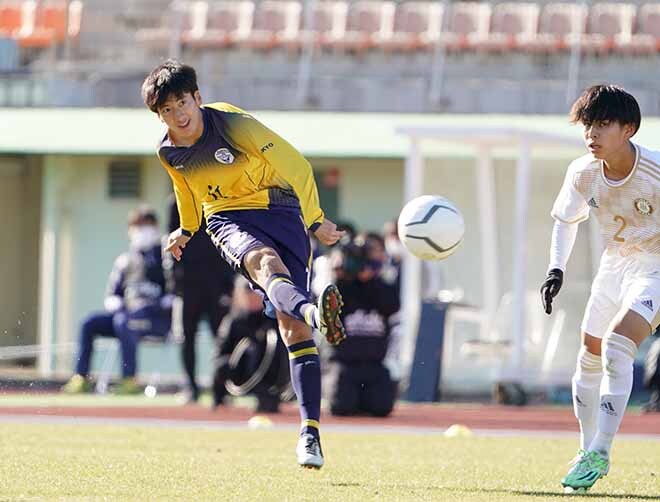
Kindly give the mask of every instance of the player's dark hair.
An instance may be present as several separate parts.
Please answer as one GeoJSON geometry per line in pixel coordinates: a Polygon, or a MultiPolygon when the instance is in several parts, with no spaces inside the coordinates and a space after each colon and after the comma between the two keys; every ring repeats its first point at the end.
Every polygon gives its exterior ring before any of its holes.
{"type": "Polygon", "coordinates": [[[146,205],[142,205],[130,211],[128,217],[128,226],[151,225],[158,225],[158,218],[155,210],[150,206],[146,205]]]}
{"type": "Polygon", "coordinates": [[[193,67],[172,59],[168,59],[153,70],[146,78],[143,83],[141,91],[142,97],[145,104],[152,112],[157,113],[159,109],[172,95],[180,99],[187,91],[193,95],[198,89],[196,72],[193,67]]]}
{"type": "Polygon", "coordinates": [[[617,122],[622,125],[630,124],[634,126],[636,134],[641,122],[641,115],[639,106],[635,98],[621,87],[614,85],[601,84],[590,87],[583,92],[573,105],[570,112],[570,122],[575,123],[581,123],[588,126],[598,121],[608,120],[617,122]]]}

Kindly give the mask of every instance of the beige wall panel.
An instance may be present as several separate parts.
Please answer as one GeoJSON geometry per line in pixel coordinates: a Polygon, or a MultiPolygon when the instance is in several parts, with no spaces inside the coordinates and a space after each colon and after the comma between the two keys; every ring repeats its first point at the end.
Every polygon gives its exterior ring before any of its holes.
{"type": "MultiPolygon", "coordinates": [[[[3,257],[0,261],[0,273],[3,283],[0,289],[0,340],[2,345],[19,345],[23,330],[21,323],[21,300],[23,285],[21,278],[22,246],[22,239],[8,239],[3,248],[3,257]]],[[[22,179],[24,175],[25,167],[22,161],[18,159],[0,160],[0,224],[5,235],[21,235],[21,211],[22,179]]]]}
{"type": "Polygon", "coordinates": [[[339,212],[343,220],[353,223],[358,230],[370,230],[381,231],[384,222],[397,217],[402,205],[402,162],[398,160],[379,160],[369,159],[343,160],[336,163],[340,168],[341,172],[339,204],[339,212]]]}
{"type": "Polygon", "coordinates": [[[32,344],[36,342],[38,262],[40,193],[40,166],[38,157],[27,158],[5,157],[0,159],[0,226],[7,238],[3,247],[3,257],[0,261],[0,275],[2,282],[0,289],[0,346],[32,344]]]}

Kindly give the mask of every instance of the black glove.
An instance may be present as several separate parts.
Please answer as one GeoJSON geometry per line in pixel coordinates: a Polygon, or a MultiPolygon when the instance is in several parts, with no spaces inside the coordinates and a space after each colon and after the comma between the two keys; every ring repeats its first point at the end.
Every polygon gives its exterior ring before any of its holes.
{"type": "Polygon", "coordinates": [[[556,268],[550,270],[540,290],[543,306],[546,314],[550,315],[552,311],[552,303],[553,299],[559,292],[563,283],[563,271],[556,268]]]}

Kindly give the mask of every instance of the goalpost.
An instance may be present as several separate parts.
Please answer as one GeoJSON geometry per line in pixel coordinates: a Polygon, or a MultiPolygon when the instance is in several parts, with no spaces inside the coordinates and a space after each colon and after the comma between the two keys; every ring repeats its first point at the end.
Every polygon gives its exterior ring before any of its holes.
{"type": "MultiPolygon", "coordinates": [[[[534,147],[545,146],[582,147],[582,142],[577,138],[556,134],[511,127],[480,127],[420,126],[408,125],[397,128],[397,132],[408,137],[410,145],[405,164],[404,181],[404,204],[411,199],[424,194],[423,185],[425,170],[424,145],[430,142],[447,142],[473,147],[476,158],[476,170],[477,198],[481,244],[481,257],[480,264],[483,289],[483,305],[476,309],[455,309],[454,320],[472,321],[479,325],[480,340],[486,340],[492,327],[502,292],[499,292],[496,199],[492,160],[493,149],[501,147],[517,147],[513,254],[511,359],[499,376],[501,380],[520,384],[523,380],[523,369],[525,358],[525,305],[527,254],[526,245],[531,175],[531,154],[534,147]]],[[[421,260],[406,252],[403,260],[401,294],[403,337],[401,360],[404,374],[410,375],[420,318],[421,296],[421,260]]]]}

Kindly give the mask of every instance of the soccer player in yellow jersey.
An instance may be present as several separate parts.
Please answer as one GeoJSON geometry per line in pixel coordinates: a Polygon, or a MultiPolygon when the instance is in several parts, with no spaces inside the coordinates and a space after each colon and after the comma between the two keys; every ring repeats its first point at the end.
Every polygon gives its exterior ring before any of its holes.
{"type": "Polygon", "coordinates": [[[546,313],[552,313],[552,301],[561,287],[565,268],[576,237],[578,224],[592,215],[597,219],[605,247],[582,322],[582,346],[578,354],[576,371],[572,380],[574,411],[581,430],[581,446],[570,470],[561,482],[567,491],[585,491],[609,472],[612,441],[622,421],[633,383],[633,364],[639,345],[660,324],[660,152],[647,149],[630,141],[641,125],[641,114],[635,98],[620,87],[612,85],[596,85],[584,91],[574,104],[570,116],[572,123],[581,123],[584,128],[584,140],[589,153],[571,163],[551,213],[555,221],[552,238],[548,275],[540,290],[546,313]]]}
{"type": "Polygon", "coordinates": [[[146,105],[168,128],[158,147],[158,157],[172,180],[180,217],[180,228],[170,234],[166,248],[176,259],[180,259],[188,241],[200,225],[202,211],[206,218],[208,232],[222,257],[249,280],[255,289],[263,294],[266,314],[277,318],[281,335],[289,351],[291,378],[300,406],[302,425],[296,452],[298,463],[304,467],[320,468],[324,463],[319,434],[321,387],[319,355],[312,337],[312,328],[320,330],[331,344],[339,344],[346,337],[340,314],[343,299],[334,284],[324,287],[316,305],[310,301],[311,248],[309,237],[310,231],[325,245],[335,244],[344,234],[324,214],[321,208],[311,166],[294,147],[243,110],[226,103],[214,103],[203,106],[194,69],[177,61],[168,60],[154,69],[143,82],[142,96],[146,105]]]}

